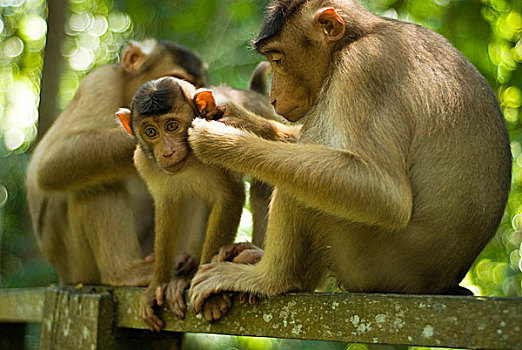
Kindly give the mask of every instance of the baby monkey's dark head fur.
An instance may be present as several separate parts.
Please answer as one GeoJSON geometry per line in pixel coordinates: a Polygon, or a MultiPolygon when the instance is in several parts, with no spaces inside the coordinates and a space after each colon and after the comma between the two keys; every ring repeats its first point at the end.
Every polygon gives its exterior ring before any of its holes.
{"type": "Polygon", "coordinates": [[[131,106],[132,113],[131,120],[131,126],[134,132],[135,122],[140,122],[135,119],[141,119],[145,117],[156,117],[163,114],[176,112],[176,107],[185,104],[189,104],[195,110],[192,101],[192,96],[195,91],[195,87],[191,84],[185,81],[171,77],[163,77],[146,83],[140,87],[133,98],[131,106]]]}
{"type": "Polygon", "coordinates": [[[145,84],[139,89],[133,99],[133,110],[139,114],[149,116],[167,113],[173,106],[177,96],[172,79],[165,78],[153,81],[152,81],[145,84]]]}

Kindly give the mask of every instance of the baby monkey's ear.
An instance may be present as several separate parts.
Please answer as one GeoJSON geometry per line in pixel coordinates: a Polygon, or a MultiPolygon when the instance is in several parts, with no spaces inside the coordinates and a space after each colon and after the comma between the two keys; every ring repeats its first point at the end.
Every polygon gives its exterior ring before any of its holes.
{"type": "Polygon", "coordinates": [[[194,103],[196,107],[199,116],[208,120],[216,120],[222,117],[224,111],[222,108],[218,107],[214,97],[212,91],[208,89],[198,89],[193,98],[194,103]]]}
{"type": "Polygon", "coordinates": [[[131,112],[129,109],[125,108],[120,108],[116,114],[121,124],[126,131],[132,136],[134,136],[134,134],[131,127],[131,112]]]}

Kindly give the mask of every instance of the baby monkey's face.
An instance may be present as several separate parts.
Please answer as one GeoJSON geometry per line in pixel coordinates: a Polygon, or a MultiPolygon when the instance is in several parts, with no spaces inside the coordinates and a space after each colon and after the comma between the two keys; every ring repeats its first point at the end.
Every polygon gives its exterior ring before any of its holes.
{"type": "Polygon", "coordinates": [[[186,104],[186,108],[152,117],[143,118],[139,125],[138,130],[140,145],[144,145],[146,150],[152,155],[157,165],[167,172],[175,172],[181,170],[190,152],[187,139],[187,130],[194,117],[194,112],[190,105],[186,104]]]}
{"type": "Polygon", "coordinates": [[[122,108],[117,114],[122,124],[127,131],[138,139],[138,143],[150,159],[163,170],[172,173],[181,170],[185,164],[190,152],[188,141],[188,129],[195,117],[215,118],[217,107],[211,90],[196,90],[194,86],[188,82],[171,77],[164,77],[146,83],[138,90],[132,101],[132,111],[122,108]]]}

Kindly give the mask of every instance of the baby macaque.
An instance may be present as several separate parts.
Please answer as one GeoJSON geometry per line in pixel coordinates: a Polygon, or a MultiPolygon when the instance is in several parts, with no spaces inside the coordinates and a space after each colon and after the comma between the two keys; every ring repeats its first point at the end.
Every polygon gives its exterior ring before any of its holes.
{"type": "MultiPolygon", "coordinates": [[[[209,263],[221,247],[233,243],[239,223],[245,198],[244,185],[240,174],[227,171],[219,167],[205,165],[194,156],[188,144],[188,129],[195,117],[201,117],[212,120],[219,119],[225,111],[217,106],[216,99],[223,101],[230,100],[244,105],[247,109],[272,119],[277,118],[265,96],[252,90],[237,90],[223,86],[215,88],[197,90],[191,83],[171,77],[165,77],[145,83],[137,92],[133,99],[130,110],[122,108],[117,115],[126,131],[137,139],[138,143],[134,158],[134,162],[138,172],[147,184],[155,203],[155,266],[152,281],[142,296],[140,313],[149,329],[159,331],[163,323],[153,310],[154,304],[162,305],[165,300],[177,317],[184,318],[186,309],[183,295],[197,267],[195,262],[199,256],[200,264],[209,263]],[[176,256],[182,256],[174,262],[176,256]]],[[[216,293],[204,306],[204,316],[210,321],[217,319],[231,306],[230,296],[216,293]]],[[[254,232],[254,239],[262,244],[262,238],[256,237],[259,233],[254,232]]],[[[268,198],[260,200],[268,203],[268,198]]]]}

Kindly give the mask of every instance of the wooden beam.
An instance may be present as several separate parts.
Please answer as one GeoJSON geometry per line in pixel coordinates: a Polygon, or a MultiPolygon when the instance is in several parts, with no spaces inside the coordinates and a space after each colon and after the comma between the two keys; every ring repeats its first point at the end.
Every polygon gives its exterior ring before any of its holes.
{"type": "Polygon", "coordinates": [[[106,292],[96,293],[81,293],[53,288],[48,288],[46,294],[44,313],[40,337],[39,350],[48,350],[60,349],[67,350],[82,349],[105,350],[114,349],[116,344],[113,327],[114,323],[114,301],[112,295],[106,292]]]}
{"type": "Polygon", "coordinates": [[[43,315],[45,296],[45,288],[36,288],[32,289],[6,289],[0,290],[0,322],[17,322],[21,323],[32,322],[41,322],[43,315]]]}
{"type": "MultiPolygon", "coordinates": [[[[290,293],[285,295],[263,299],[252,306],[239,304],[236,297],[232,308],[221,321],[211,324],[189,310],[185,321],[178,320],[169,309],[162,308],[159,313],[166,323],[165,330],[169,333],[150,334],[151,345],[154,340],[159,344],[161,337],[170,338],[174,344],[181,333],[207,333],[363,343],[426,346],[477,349],[522,349],[522,298],[502,298],[335,293],[290,293]]],[[[148,336],[148,332],[140,334],[135,331],[147,329],[139,316],[139,305],[142,288],[108,288],[90,287],[79,290],[51,288],[45,289],[14,289],[0,290],[0,322],[42,322],[41,349],[61,345],[64,349],[94,345],[98,349],[111,348],[115,341],[119,344],[127,332],[135,337],[135,343],[148,336]]]]}
{"type": "MultiPolygon", "coordinates": [[[[258,302],[254,305],[240,305],[235,297],[233,307],[221,321],[211,324],[189,310],[185,321],[178,320],[169,310],[162,308],[160,315],[166,323],[165,330],[177,332],[211,333],[239,335],[381,344],[410,345],[478,349],[522,349],[522,300],[518,298],[502,298],[402,295],[331,293],[290,293],[283,296],[272,297],[258,302]]],[[[142,289],[114,289],[114,294],[117,301],[117,327],[146,328],[139,316],[139,300],[142,289]]]]}

